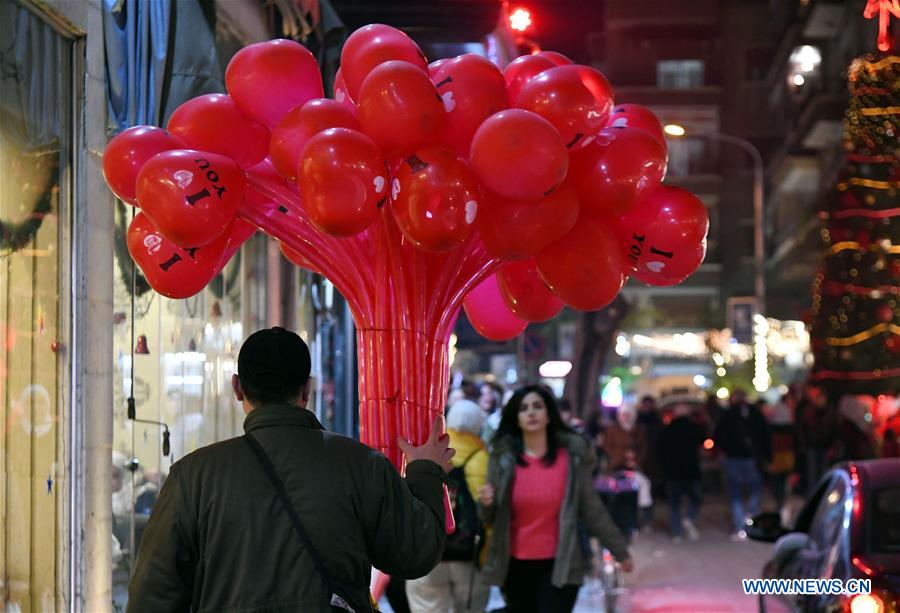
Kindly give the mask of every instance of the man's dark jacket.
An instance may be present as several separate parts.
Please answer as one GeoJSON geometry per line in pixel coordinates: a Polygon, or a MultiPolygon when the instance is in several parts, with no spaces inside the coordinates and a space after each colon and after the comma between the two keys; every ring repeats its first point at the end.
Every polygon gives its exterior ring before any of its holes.
{"type": "MultiPolygon", "coordinates": [[[[236,438],[199,449],[173,465],[145,530],[129,588],[129,612],[171,611],[329,611],[324,585],[262,466],[244,439],[236,438]]],[[[441,559],[445,538],[441,467],[427,460],[410,462],[403,480],[384,455],[346,437],[326,432],[311,412],[293,405],[269,405],[252,410],[244,422],[245,432],[252,432],[270,457],[337,590],[358,611],[370,611],[369,589],[371,566],[401,578],[417,578],[430,572],[441,559]]]]}
{"type": "Polygon", "coordinates": [[[743,459],[755,459],[760,464],[765,464],[772,459],[769,427],[763,415],[756,406],[745,404],[734,404],[724,412],[716,429],[714,436],[716,444],[719,448],[728,458],[743,459]]]}
{"type": "Polygon", "coordinates": [[[674,481],[689,481],[701,479],[701,474],[699,458],[699,450],[705,438],[704,430],[688,416],[681,416],[672,420],[669,425],[664,427],[660,436],[660,459],[664,473],[667,479],[674,481]]]}

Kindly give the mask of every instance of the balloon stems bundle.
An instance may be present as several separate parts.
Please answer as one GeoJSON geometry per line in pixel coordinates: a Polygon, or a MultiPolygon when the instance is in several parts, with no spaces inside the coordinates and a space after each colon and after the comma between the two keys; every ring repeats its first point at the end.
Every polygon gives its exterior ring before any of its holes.
{"type": "Polygon", "coordinates": [[[361,439],[401,465],[397,436],[423,443],[434,413],[443,413],[449,379],[448,342],[461,306],[480,335],[495,340],[513,339],[531,322],[547,321],[565,306],[592,311],[611,303],[629,276],[652,285],[678,284],[698,268],[705,254],[708,219],[704,205],[690,192],[663,185],[668,151],[660,123],[650,111],[637,105],[614,106],[612,86],[600,72],[552,53],[519,57],[503,69],[471,53],[429,64],[416,43],[397,29],[375,24],[353,32],[343,48],[333,99],[325,98],[316,58],[297,42],[276,40],[246,46],[233,57],[226,71],[227,94],[207,94],[185,102],[173,114],[166,127],[136,126],[112,138],[104,154],[105,179],[118,198],[139,208],[128,230],[128,250],[158,293],[183,299],[202,290],[257,228],[280,242],[284,255],[295,264],[327,277],[348,301],[357,330],[361,439]]]}

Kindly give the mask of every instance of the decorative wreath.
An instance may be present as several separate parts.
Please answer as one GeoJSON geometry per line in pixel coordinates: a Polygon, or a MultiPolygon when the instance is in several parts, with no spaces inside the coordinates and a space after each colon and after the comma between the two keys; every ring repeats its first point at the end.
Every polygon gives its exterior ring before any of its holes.
{"type": "Polygon", "coordinates": [[[29,214],[21,221],[17,222],[7,221],[0,219],[0,254],[6,255],[17,252],[32,242],[41,226],[46,215],[51,212],[54,193],[58,192],[58,186],[54,185],[44,191],[29,214]]]}

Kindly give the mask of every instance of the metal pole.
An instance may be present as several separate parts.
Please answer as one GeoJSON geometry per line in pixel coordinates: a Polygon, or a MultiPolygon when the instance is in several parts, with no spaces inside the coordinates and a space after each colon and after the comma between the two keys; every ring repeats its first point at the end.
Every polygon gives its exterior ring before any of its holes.
{"type": "Polygon", "coordinates": [[[766,292],[765,277],[764,205],[764,167],[761,155],[757,148],[751,143],[745,139],[726,134],[716,132],[703,134],[712,139],[738,146],[750,155],[754,168],[753,199],[754,239],[754,293],[758,307],[758,312],[764,315],[766,310],[765,305],[766,292]]]}

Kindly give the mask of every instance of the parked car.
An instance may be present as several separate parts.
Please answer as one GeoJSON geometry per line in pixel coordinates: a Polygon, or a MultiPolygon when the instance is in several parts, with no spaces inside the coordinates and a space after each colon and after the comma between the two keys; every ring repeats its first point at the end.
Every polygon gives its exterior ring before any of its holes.
{"type": "Polygon", "coordinates": [[[798,612],[839,611],[853,613],[898,613],[900,593],[900,458],[842,463],[826,473],[800,512],[792,529],[782,527],[777,513],[762,514],[749,522],[747,533],[753,539],[775,543],[772,557],[763,568],[763,578],[804,579],[871,579],[872,587],[871,595],[798,595],[760,596],[759,607],[760,612],[789,611],[798,612]]]}

